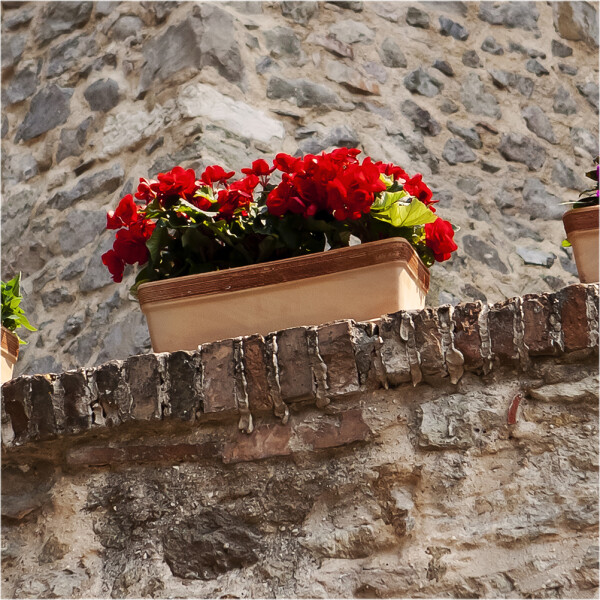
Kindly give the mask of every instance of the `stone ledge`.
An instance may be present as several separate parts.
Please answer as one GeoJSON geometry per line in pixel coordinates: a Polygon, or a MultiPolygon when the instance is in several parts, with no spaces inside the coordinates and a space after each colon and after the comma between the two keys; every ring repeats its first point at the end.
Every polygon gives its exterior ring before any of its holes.
{"type": "MultiPolygon", "coordinates": [[[[501,364],[526,372],[537,357],[598,351],[598,285],[573,285],[551,294],[532,294],[491,305],[477,302],[389,314],[371,323],[343,321],[312,327],[298,327],[262,336],[257,335],[204,344],[196,351],[141,355],[91,368],[61,373],[20,377],[2,386],[2,443],[6,449],[71,434],[99,432],[130,422],[208,421],[237,419],[241,432],[253,433],[253,414],[275,413],[282,424],[256,430],[252,442],[223,446],[223,459],[230,463],[253,455],[262,438],[285,453],[290,441],[285,434],[290,408],[310,402],[322,408],[334,400],[341,400],[361,391],[425,382],[434,385],[449,381],[456,385],[467,371],[485,375],[501,364]]],[[[358,430],[362,433],[355,439],[364,439],[368,433],[348,416],[323,438],[349,444],[358,430]]],[[[190,446],[168,451],[197,454],[206,450],[190,446]]],[[[315,449],[319,444],[306,431],[304,442],[315,449]]],[[[111,459],[118,462],[120,454],[114,451],[111,459]]]]}

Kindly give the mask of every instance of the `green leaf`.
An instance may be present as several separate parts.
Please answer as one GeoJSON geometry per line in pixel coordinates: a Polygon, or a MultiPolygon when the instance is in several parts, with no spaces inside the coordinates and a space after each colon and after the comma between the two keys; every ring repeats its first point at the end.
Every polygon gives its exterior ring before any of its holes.
{"type": "Polygon", "coordinates": [[[158,221],[154,230],[150,238],[147,240],[146,245],[150,253],[150,258],[153,265],[158,264],[161,250],[168,243],[169,237],[168,231],[165,225],[160,221],[158,221]]]}
{"type": "Polygon", "coordinates": [[[571,243],[566,239],[564,239],[561,244],[561,246],[565,248],[570,247],[571,247],[571,243]]]}
{"type": "MultiPolygon", "coordinates": [[[[389,210],[389,217],[383,220],[388,220],[395,227],[412,227],[431,223],[437,219],[437,216],[422,202],[414,198],[409,206],[396,203],[394,203],[389,210]]],[[[379,218],[377,212],[373,217],[379,218]]]]}

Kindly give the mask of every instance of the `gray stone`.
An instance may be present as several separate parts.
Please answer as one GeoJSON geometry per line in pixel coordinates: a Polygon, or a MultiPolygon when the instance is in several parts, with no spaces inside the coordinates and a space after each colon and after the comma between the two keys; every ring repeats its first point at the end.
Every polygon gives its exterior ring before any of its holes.
{"type": "Polygon", "coordinates": [[[386,69],[379,63],[374,61],[370,61],[363,64],[363,67],[366,73],[373,76],[379,83],[383,84],[387,81],[388,77],[386,69]]]}
{"type": "Polygon", "coordinates": [[[485,91],[485,87],[479,76],[474,73],[470,73],[462,85],[460,93],[461,101],[467,111],[473,114],[483,115],[497,118],[501,118],[501,111],[495,97],[490,93],[485,91]]]}
{"type": "Polygon", "coordinates": [[[58,240],[61,251],[63,255],[68,256],[72,255],[92,242],[105,231],[106,223],[106,213],[103,211],[73,210],[69,212],[69,218],[61,222],[58,228],[58,240]]]}
{"type": "Polygon", "coordinates": [[[27,24],[32,20],[34,12],[25,10],[3,20],[3,29],[9,31],[13,31],[27,24]]]}
{"type": "Polygon", "coordinates": [[[406,134],[397,130],[393,132],[388,132],[388,134],[393,141],[408,154],[409,158],[417,163],[423,163],[428,166],[432,173],[435,174],[439,172],[439,160],[434,154],[430,152],[423,142],[422,134],[412,135],[406,134]]]}
{"type": "Polygon", "coordinates": [[[471,196],[474,196],[478,194],[482,191],[481,179],[472,177],[460,177],[457,181],[456,186],[463,192],[471,196]]]}
{"type": "Polygon", "coordinates": [[[114,9],[121,3],[110,0],[97,0],[95,3],[95,17],[101,17],[108,16],[112,11],[114,9]]]}
{"type": "Polygon", "coordinates": [[[560,63],[559,62],[558,67],[561,72],[567,74],[565,75],[573,76],[577,75],[578,71],[578,68],[574,66],[565,64],[564,63],[560,63]]]}
{"type": "Polygon", "coordinates": [[[34,65],[30,65],[15,74],[11,80],[3,100],[8,105],[18,103],[32,96],[35,92],[39,81],[38,76],[39,69],[34,65]]]}
{"type": "Polygon", "coordinates": [[[536,105],[529,105],[524,108],[521,113],[529,130],[536,134],[540,138],[544,139],[553,144],[557,144],[558,142],[551,124],[548,118],[542,109],[536,105]]]}
{"type": "Polygon", "coordinates": [[[440,27],[440,31],[441,35],[446,36],[450,36],[460,41],[464,41],[468,39],[469,33],[467,29],[463,26],[459,24],[444,16],[440,16],[439,19],[440,27]]]}
{"type": "Polygon", "coordinates": [[[598,156],[598,138],[592,133],[584,128],[572,127],[570,130],[570,135],[574,148],[579,148],[585,151],[592,157],[598,156]]]}
{"type": "Polygon", "coordinates": [[[93,117],[88,117],[77,127],[73,129],[69,129],[65,128],[61,130],[60,139],[56,157],[57,164],[69,156],[80,156],[83,151],[87,137],[89,127],[93,121],[93,117]]]}
{"type": "Polygon", "coordinates": [[[13,67],[18,63],[24,51],[26,40],[25,36],[20,34],[3,34],[1,37],[1,63],[2,69],[13,67]]]}
{"type": "Polygon", "coordinates": [[[593,82],[587,82],[585,83],[578,83],[576,86],[579,92],[595,110],[597,115],[599,111],[599,91],[598,84],[593,82]]]}
{"type": "Polygon", "coordinates": [[[540,63],[534,59],[529,59],[526,63],[526,70],[534,74],[539,77],[545,75],[549,75],[549,71],[540,63]]]}
{"type": "Polygon", "coordinates": [[[571,2],[552,2],[553,16],[555,29],[562,38],[574,41],[583,41],[593,48],[598,47],[599,43],[599,35],[597,9],[595,8],[593,3],[578,1],[571,2]]]}
{"type": "Polygon", "coordinates": [[[179,1],[171,0],[164,0],[160,1],[153,0],[149,1],[144,1],[140,3],[143,8],[154,17],[154,21],[157,25],[163,23],[171,13],[180,3],[179,1]]]}
{"type": "Polygon", "coordinates": [[[60,75],[78,64],[82,58],[95,56],[98,52],[98,48],[95,36],[91,35],[79,35],[53,47],[50,52],[50,56],[47,69],[47,76],[52,77],[60,75]]]}
{"type": "Polygon", "coordinates": [[[501,167],[492,163],[485,161],[481,161],[480,165],[481,169],[485,172],[494,174],[501,170],[501,167]]]}
{"type": "Polygon", "coordinates": [[[477,68],[482,66],[481,60],[475,50],[468,50],[463,53],[462,58],[462,63],[466,66],[473,68],[477,68]]]}
{"type": "Polygon", "coordinates": [[[123,41],[130,37],[135,37],[144,25],[141,19],[134,15],[121,15],[110,28],[108,32],[109,37],[119,41],[123,41]]]}
{"type": "Polygon", "coordinates": [[[458,112],[459,108],[454,102],[446,98],[446,99],[443,100],[441,104],[440,109],[444,114],[453,114],[457,112],[458,112]]]}
{"type": "Polygon", "coordinates": [[[535,48],[531,48],[527,50],[527,55],[531,58],[539,58],[546,59],[546,53],[538,49],[535,48]]]}
{"type": "Polygon", "coordinates": [[[507,267],[500,258],[497,251],[493,246],[473,235],[464,235],[461,241],[461,245],[466,253],[472,258],[503,274],[507,274],[509,271],[507,267]]]}
{"type": "Polygon", "coordinates": [[[292,64],[298,64],[303,55],[302,51],[300,41],[291,28],[285,27],[278,27],[264,32],[265,40],[267,48],[274,58],[282,58],[292,64]]]}
{"type": "Polygon", "coordinates": [[[491,36],[487,36],[484,40],[481,45],[481,50],[494,55],[503,55],[504,51],[503,47],[491,36]]]}
{"type": "Polygon", "coordinates": [[[65,2],[53,2],[45,5],[37,28],[35,37],[38,44],[42,46],[53,40],[58,36],[72,31],[85,25],[89,19],[91,15],[93,3],[90,1],[83,1],[75,2],[67,1],[65,2]]]}
{"type": "Polygon", "coordinates": [[[466,142],[471,148],[478,149],[482,148],[482,142],[480,136],[477,131],[473,128],[460,126],[452,121],[447,121],[447,127],[451,132],[465,140],[466,142]]]}
{"type": "Polygon", "coordinates": [[[454,72],[451,66],[448,62],[444,60],[436,59],[433,64],[432,67],[438,70],[444,74],[449,77],[454,77],[454,72]]]}
{"type": "Polygon", "coordinates": [[[461,292],[469,298],[473,300],[478,300],[484,303],[487,303],[487,297],[478,289],[471,284],[466,284],[461,288],[461,292]]]}
{"type": "Polygon", "coordinates": [[[331,0],[327,3],[337,7],[354,11],[355,12],[363,12],[363,2],[358,0],[331,0]]]}
{"type": "Polygon", "coordinates": [[[403,102],[401,106],[401,112],[410,119],[413,123],[424,135],[435,136],[439,134],[441,130],[440,124],[436,121],[428,111],[422,108],[412,101],[408,99],[403,102]]]}
{"type": "Polygon", "coordinates": [[[468,10],[468,2],[460,1],[441,1],[438,0],[434,1],[428,2],[426,6],[438,11],[450,13],[459,15],[463,17],[467,16],[468,10]]]}
{"type": "Polygon", "coordinates": [[[38,559],[39,564],[51,563],[61,559],[69,552],[69,545],[60,542],[58,538],[54,535],[51,535],[43,546],[38,559]]]}
{"type": "Polygon", "coordinates": [[[119,100],[119,87],[116,81],[109,79],[103,79],[95,82],[85,89],[84,96],[90,107],[94,111],[108,112],[118,104],[119,100]]]}
{"type": "Polygon", "coordinates": [[[478,17],[482,20],[495,25],[502,25],[508,28],[519,28],[530,31],[537,29],[537,22],[539,17],[539,13],[535,2],[503,2],[499,3],[483,2],[479,5],[479,10],[478,17]]]}
{"type": "Polygon", "coordinates": [[[17,362],[17,367],[21,367],[16,374],[21,375],[29,375],[53,373],[60,373],[63,369],[62,365],[58,362],[56,360],[55,356],[49,355],[41,356],[33,360],[29,364],[25,363],[22,367],[17,362]]]}
{"type": "Polygon", "coordinates": [[[339,61],[334,61],[328,60],[325,65],[325,74],[327,78],[340,84],[347,88],[351,91],[364,94],[371,94],[380,95],[380,90],[376,82],[367,77],[364,73],[339,61]]]}
{"type": "Polygon", "coordinates": [[[280,3],[282,15],[301,25],[306,25],[310,20],[318,11],[318,2],[314,1],[296,1],[286,0],[280,3]]]}
{"type": "Polygon", "coordinates": [[[421,67],[409,73],[404,79],[404,85],[409,91],[423,95],[428,97],[432,97],[438,94],[443,88],[443,84],[428,74],[428,72],[421,67]]]}
{"type": "Polygon", "coordinates": [[[101,260],[101,255],[113,247],[114,237],[106,237],[100,241],[96,240],[92,249],[88,250],[90,257],[85,268],[83,275],[79,282],[79,289],[83,292],[90,292],[95,291],[114,283],[108,270],[101,260]]]}
{"type": "Polygon", "coordinates": [[[410,6],[408,9],[406,16],[406,23],[411,26],[421,28],[428,29],[430,25],[429,15],[425,12],[415,7],[410,6]]]}
{"type": "Polygon", "coordinates": [[[497,87],[501,89],[509,87],[514,88],[520,93],[529,98],[533,92],[534,87],[534,83],[531,78],[522,76],[517,74],[501,70],[491,69],[487,71],[490,75],[494,84],[497,87]]]}
{"type": "Polygon", "coordinates": [[[27,141],[37,137],[61,124],[65,123],[70,113],[70,101],[73,93],[73,89],[62,88],[52,84],[39,91],[33,98],[30,105],[29,111],[26,115],[24,121],[18,129],[15,141],[27,141]]]}
{"type": "Polygon", "coordinates": [[[536,178],[530,178],[525,181],[522,192],[524,203],[522,207],[523,212],[529,214],[531,219],[541,218],[542,219],[557,220],[561,218],[565,210],[564,206],[561,205],[562,199],[548,192],[542,182],[536,178]]]}
{"type": "Polygon", "coordinates": [[[574,170],[570,168],[558,158],[554,163],[552,171],[552,180],[562,187],[581,191],[585,190],[587,186],[583,179],[576,174],[574,170]]]}
{"type": "Polygon", "coordinates": [[[406,68],[407,64],[407,60],[398,44],[391,38],[387,37],[383,42],[379,50],[379,55],[384,66],[392,68],[406,68]]]}
{"type": "Polygon", "coordinates": [[[546,150],[531,138],[520,134],[511,133],[502,136],[498,149],[500,153],[506,160],[518,162],[525,164],[530,171],[540,170],[546,159],[546,150]]]}
{"type": "Polygon", "coordinates": [[[1,137],[3,140],[6,136],[8,132],[9,128],[9,123],[8,119],[6,115],[3,115],[2,119],[1,132],[1,137]]]}
{"type": "Polygon", "coordinates": [[[115,322],[113,326],[109,329],[107,335],[99,340],[100,351],[94,364],[98,365],[113,359],[125,359],[130,356],[148,352],[151,347],[146,320],[141,311],[136,311],[134,315],[120,322],[115,322]]]}
{"type": "Polygon", "coordinates": [[[36,176],[39,172],[38,164],[34,156],[30,154],[24,154],[12,155],[2,154],[2,177],[5,183],[12,183],[26,181],[36,176]]]}
{"type": "Polygon", "coordinates": [[[63,210],[71,206],[77,202],[81,202],[90,198],[106,194],[110,194],[116,190],[122,182],[124,177],[124,172],[121,164],[115,164],[110,168],[81,179],[74,187],[67,191],[61,191],[54,195],[49,201],[49,207],[63,210]]]}
{"type": "Polygon", "coordinates": [[[81,257],[77,259],[67,264],[67,265],[59,275],[60,280],[68,281],[73,279],[82,273],[85,269],[86,257],[81,257]]]}
{"type": "Polygon", "coordinates": [[[267,97],[271,99],[279,99],[294,100],[298,107],[318,107],[326,109],[336,108],[342,110],[352,110],[352,105],[342,102],[338,95],[329,88],[305,79],[289,80],[274,76],[270,78],[267,87],[267,97]]]}
{"type": "Polygon", "coordinates": [[[552,40],[551,47],[552,55],[561,58],[565,58],[573,54],[573,49],[569,46],[557,40],[552,40]]]}
{"type": "Polygon", "coordinates": [[[264,57],[256,58],[255,69],[258,74],[263,74],[268,71],[274,67],[279,68],[276,62],[269,56],[262,56],[264,57]]]}
{"type": "Polygon", "coordinates": [[[329,30],[332,35],[338,40],[347,44],[364,43],[368,43],[372,42],[375,36],[375,32],[371,29],[367,27],[364,23],[350,19],[346,19],[335,23],[329,30]]]}
{"type": "Polygon", "coordinates": [[[357,132],[352,128],[347,125],[340,125],[342,126],[335,127],[329,130],[326,135],[324,140],[325,144],[325,148],[331,147],[331,146],[356,148],[360,142],[357,132]]]}
{"type": "Polygon", "coordinates": [[[443,158],[451,165],[462,163],[474,162],[477,158],[469,146],[463,141],[457,138],[450,138],[446,143],[442,154],[443,158]]]}
{"type": "Polygon", "coordinates": [[[538,249],[534,249],[521,246],[517,246],[516,250],[517,254],[521,257],[525,264],[540,266],[547,268],[551,268],[557,258],[555,254],[545,252],[538,249]]]}
{"type": "Polygon", "coordinates": [[[573,114],[577,112],[577,106],[567,89],[560,85],[554,97],[553,108],[554,112],[557,113],[567,115],[573,114]]]}
{"type": "Polygon", "coordinates": [[[68,292],[68,290],[62,287],[41,294],[41,298],[43,306],[47,310],[65,302],[73,302],[74,296],[68,292]]]}

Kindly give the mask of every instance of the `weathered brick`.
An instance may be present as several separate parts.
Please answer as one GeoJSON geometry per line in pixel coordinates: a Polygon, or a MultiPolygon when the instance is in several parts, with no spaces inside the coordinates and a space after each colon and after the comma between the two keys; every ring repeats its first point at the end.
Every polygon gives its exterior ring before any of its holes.
{"type": "Polygon", "coordinates": [[[554,354],[556,350],[549,334],[550,325],[549,320],[551,312],[551,305],[547,296],[534,294],[524,295],[522,301],[522,306],[524,330],[524,342],[528,349],[530,355],[545,355],[554,354]]]}
{"type": "Polygon", "coordinates": [[[356,361],[353,348],[351,333],[351,321],[343,321],[318,327],[317,334],[319,353],[327,368],[327,374],[328,396],[334,396],[356,392],[360,389],[356,361]]]}
{"type": "Polygon", "coordinates": [[[161,380],[157,356],[153,354],[131,356],[125,363],[124,372],[131,395],[131,414],[134,419],[145,420],[161,418],[160,390],[161,380]]]}
{"type": "Polygon", "coordinates": [[[119,447],[83,447],[72,449],[67,452],[67,464],[71,466],[97,466],[134,463],[195,461],[220,457],[221,447],[218,443],[206,442],[198,444],[150,445],[135,445],[119,447]]]}
{"type": "Polygon", "coordinates": [[[502,361],[510,361],[519,359],[518,351],[514,341],[515,317],[518,313],[514,298],[503,302],[497,303],[491,306],[488,315],[488,323],[491,345],[492,355],[502,361]]]}
{"type": "Polygon", "coordinates": [[[122,363],[118,361],[112,361],[102,365],[95,370],[94,377],[97,389],[97,399],[104,415],[104,419],[107,426],[115,426],[126,420],[131,419],[131,394],[123,376],[122,363]]]}
{"type": "Polygon", "coordinates": [[[71,433],[77,433],[90,428],[92,423],[91,401],[88,385],[88,381],[84,372],[78,371],[76,372],[68,372],[62,373],[59,377],[60,388],[62,391],[62,418],[60,423],[66,432],[71,433]]]}
{"type": "Polygon", "coordinates": [[[313,384],[313,376],[308,355],[307,332],[305,327],[297,327],[277,332],[277,358],[279,370],[279,377],[282,397],[284,401],[295,402],[314,397],[313,384]]]}
{"type": "Polygon", "coordinates": [[[200,352],[177,351],[166,355],[166,368],[168,375],[168,391],[172,418],[188,421],[194,420],[197,411],[203,412],[202,369],[200,352]]]}
{"type": "Polygon", "coordinates": [[[19,443],[26,440],[29,427],[29,422],[31,415],[31,405],[30,401],[31,381],[31,377],[19,377],[21,378],[11,380],[2,386],[2,400],[7,414],[10,419],[15,438],[15,442],[19,443]]]}
{"type": "Polygon", "coordinates": [[[447,375],[443,356],[441,332],[439,328],[439,323],[436,312],[432,308],[427,308],[418,312],[413,315],[413,321],[415,328],[415,337],[416,347],[419,352],[421,360],[420,368],[425,379],[432,377],[438,377],[447,375]]]}
{"type": "Polygon", "coordinates": [[[255,335],[243,339],[242,345],[244,358],[245,375],[247,384],[248,401],[250,412],[272,410],[273,406],[273,401],[270,392],[268,379],[267,366],[265,358],[265,341],[263,337],[259,335],[255,335]]]}
{"type": "Polygon", "coordinates": [[[397,385],[411,381],[411,372],[406,343],[400,336],[400,331],[402,320],[402,313],[396,313],[382,318],[379,327],[379,331],[382,342],[380,349],[380,354],[387,381],[392,385],[397,385]]]}
{"type": "Polygon", "coordinates": [[[288,455],[292,452],[289,445],[292,431],[290,423],[285,425],[279,424],[268,424],[257,427],[250,435],[239,433],[234,441],[225,443],[223,450],[223,463],[230,463],[257,460],[271,457],[288,455]]]}
{"type": "Polygon", "coordinates": [[[483,366],[483,359],[481,353],[481,342],[478,319],[481,312],[482,306],[481,302],[471,302],[457,305],[454,309],[453,315],[454,329],[454,347],[463,354],[465,370],[480,370],[483,366]]]}
{"type": "Polygon", "coordinates": [[[576,284],[564,288],[551,295],[558,300],[563,336],[565,353],[586,348],[590,346],[590,339],[588,331],[588,324],[586,304],[587,286],[580,284],[576,284]]]}
{"type": "Polygon", "coordinates": [[[316,427],[308,426],[298,427],[298,436],[303,443],[308,444],[315,450],[342,446],[358,441],[364,441],[368,439],[373,432],[363,420],[362,410],[358,409],[353,409],[339,413],[333,417],[333,422],[325,417],[320,422],[316,423],[316,427]]]}
{"type": "Polygon", "coordinates": [[[204,403],[204,413],[210,413],[229,411],[237,411],[234,355],[233,340],[226,340],[202,345],[201,352],[203,371],[204,403]]]}
{"type": "Polygon", "coordinates": [[[49,375],[36,375],[31,378],[31,390],[30,394],[31,410],[31,415],[29,423],[29,435],[33,438],[41,440],[48,439],[55,436],[57,432],[57,427],[53,404],[53,376],[49,375]]]}

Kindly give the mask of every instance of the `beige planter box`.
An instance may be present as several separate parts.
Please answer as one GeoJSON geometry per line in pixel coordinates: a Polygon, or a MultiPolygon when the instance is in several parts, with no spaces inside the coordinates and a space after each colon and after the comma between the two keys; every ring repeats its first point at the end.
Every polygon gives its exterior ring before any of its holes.
{"type": "Polygon", "coordinates": [[[17,336],[3,326],[1,328],[1,347],[0,378],[2,384],[11,379],[12,377],[13,369],[18,357],[19,351],[19,341],[17,336]]]}
{"type": "Polygon", "coordinates": [[[599,206],[592,206],[569,210],[563,216],[563,221],[568,241],[571,243],[580,281],[584,283],[595,283],[599,281],[599,240],[598,236],[599,228],[599,206]]]}
{"type": "Polygon", "coordinates": [[[265,334],[290,327],[317,325],[341,319],[368,320],[399,310],[423,308],[429,284],[429,273],[408,241],[399,237],[300,257],[144,284],[139,287],[138,296],[141,307],[147,319],[154,352],[196,349],[201,343],[258,333],[265,334]]]}

